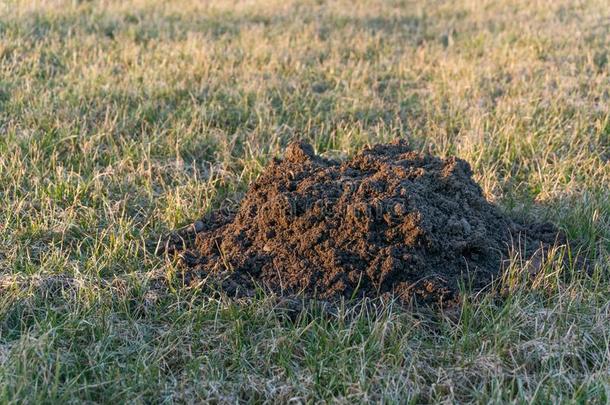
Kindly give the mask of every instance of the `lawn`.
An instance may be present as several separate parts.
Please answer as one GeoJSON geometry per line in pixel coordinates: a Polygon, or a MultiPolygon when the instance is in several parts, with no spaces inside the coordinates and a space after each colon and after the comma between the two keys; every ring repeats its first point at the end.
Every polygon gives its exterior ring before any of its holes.
{"type": "Polygon", "coordinates": [[[212,1],[127,1],[0,0],[0,403],[62,403],[327,402],[609,403],[610,393],[610,4],[605,0],[514,0],[212,1]],[[550,264],[533,280],[518,259],[499,283],[505,294],[467,298],[457,314],[419,313],[376,301],[364,306],[347,303],[331,314],[315,302],[295,317],[270,293],[239,301],[182,286],[175,262],[153,254],[158,237],[229,201],[238,202],[250,182],[295,138],[308,140],[319,153],[335,157],[351,156],[364,146],[406,136],[415,148],[443,156],[456,155],[469,161],[487,197],[514,217],[554,221],[574,242],[565,254],[586,258],[588,266],[550,264]]]}

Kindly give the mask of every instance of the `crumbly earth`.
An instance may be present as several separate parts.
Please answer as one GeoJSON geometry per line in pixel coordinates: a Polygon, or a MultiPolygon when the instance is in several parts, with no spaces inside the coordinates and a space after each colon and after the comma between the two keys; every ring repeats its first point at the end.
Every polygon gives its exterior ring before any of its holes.
{"type": "Polygon", "coordinates": [[[169,241],[167,252],[179,253],[185,268],[185,279],[189,282],[206,279],[216,281],[229,294],[250,294],[259,285],[284,295],[301,294],[322,299],[395,296],[404,303],[418,302],[447,305],[457,302],[460,283],[468,285],[472,291],[481,291],[499,276],[511,247],[518,239],[526,257],[557,241],[558,231],[550,224],[525,225],[513,221],[485,199],[480,188],[472,178],[472,172],[468,162],[454,157],[443,159],[411,150],[405,141],[400,140],[393,143],[373,146],[344,162],[328,160],[314,154],[312,147],[304,142],[293,143],[287,149],[283,160],[275,159],[252,185],[236,211],[219,210],[209,214],[169,241]]]}

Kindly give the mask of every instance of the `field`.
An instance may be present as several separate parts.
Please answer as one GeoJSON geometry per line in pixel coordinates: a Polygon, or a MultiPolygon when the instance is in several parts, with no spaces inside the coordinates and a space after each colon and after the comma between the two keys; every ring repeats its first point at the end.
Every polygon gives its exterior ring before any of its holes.
{"type": "Polygon", "coordinates": [[[609,403],[610,397],[610,5],[606,0],[310,1],[245,0],[241,1],[126,1],[0,0],[0,403],[133,402],[381,402],[609,403]],[[195,288],[183,288],[174,263],[153,253],[160,236],[190,222],[229,199],[236,203],[266,164],[296,138],[308,140],[320,154],[337,157],[351,156],[365,145],[406,136],[415,148],[443,156],[456,155],[469,161],[488,199],[514,217],[553,221],[575,242],[568,254],[588,259],[588,267],[550,265],[532,280],[525,265],[516,261],[502,281],[507,297],[479,296],[465,302],[458,314],[421,315],[392,305],[346,306],[332,316],[314,304],[294,318],[270,294],[239,300],[215,298],[195,288]]]}

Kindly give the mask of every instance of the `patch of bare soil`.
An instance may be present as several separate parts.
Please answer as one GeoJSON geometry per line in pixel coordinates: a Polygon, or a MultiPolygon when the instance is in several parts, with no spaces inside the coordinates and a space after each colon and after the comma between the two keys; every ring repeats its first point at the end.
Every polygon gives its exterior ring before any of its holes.
{"type": "Polygon", "coordinates": [[[446,306],[459,301],[459,283],[467,284],[475,292],[483,289],[499,276],[511,248],[519,240],[524,258],[557,242],[560,234],[552,224],[523,224],[515,222],[486,200],[475,181],[469,163],[454,157],[443,159],[411,150],[404,140],[365,149],[348,161],[337,162],[315,155],[311,146],[301,142],[290,144],[283,159],[275,159],[251,186],[237,210],[212,212],[185,230],[174,235],[165,247],[165,252],[179,254],[183,263],[185,280],[190,283],[200,280],[212,280],[229,294],[250,295],[258,284],[283,295],[303,294],[308,297],[324,299],[395,296],[404,303],[419,302],[446,306]]]}

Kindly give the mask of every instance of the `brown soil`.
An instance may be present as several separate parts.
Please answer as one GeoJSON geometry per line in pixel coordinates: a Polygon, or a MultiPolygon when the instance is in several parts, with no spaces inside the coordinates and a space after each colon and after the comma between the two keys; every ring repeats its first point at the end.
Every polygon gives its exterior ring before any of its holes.
{"type": "Polygon", "coordinates": [[[299,294],[324,299],[385,296],[394,295],[404,303],[421,302],[446,305],[457,301],[460,282],[469,285],[473,291],[481,291],[499,276],[510,249],[519,240],[525,257],[533,255],[537,249],[557,243],[558,231],[550,224],[523,225],[512,220],[485,199],[480,188],[472,178],[472,172],[468,163],[455,157],[444,159],[412,151],[403,140],[366,149],[346,162],[335,162],[315,155],[310,145],[299,142],[289,145],[283,160],[275,159],[249,190],[236,211],[219,210],[211,213],[174,237],[165,248],[167,252],[181,254],[186,282],[211,279],[229,294],[251,294],[258,284],[283,295],[299,294]]]}

